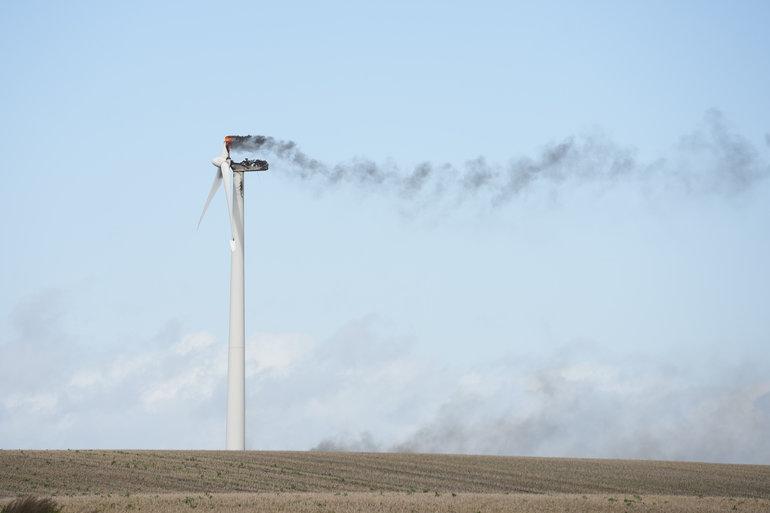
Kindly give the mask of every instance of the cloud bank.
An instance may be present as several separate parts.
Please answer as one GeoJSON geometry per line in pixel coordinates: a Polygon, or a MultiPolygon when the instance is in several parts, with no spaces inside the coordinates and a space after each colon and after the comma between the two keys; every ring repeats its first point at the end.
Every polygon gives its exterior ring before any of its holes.
{"type": "MultiPolygon", "coordinates": [[[[691,365],[612,357],[603,348],[571,343],[545,359],[514,357],[479,366],[447,367],[414,356],[412,340],[376,317],[367,317],[346,323],[333,337],[320,341],[298,333],[261,333],[249,338],[247,350],[248,447],[260,449],[439,452],[514,455],[673,459],[770,464],[770,381],[759,362],[738,368],[715,364],[695,370],[691,365]]],[[[0,388],[0,438],[3,448],[127,447],[146,448],[221,448],[224,438],[226,344],[207,333],[167,329],[152,343],[138,343],[138,350],[98,356],[88,362],[68,357],[78,342],[67,334],[62,295],[48,292],[21,303],[12,316],[16,334],[0,343],[0,388]]]]}

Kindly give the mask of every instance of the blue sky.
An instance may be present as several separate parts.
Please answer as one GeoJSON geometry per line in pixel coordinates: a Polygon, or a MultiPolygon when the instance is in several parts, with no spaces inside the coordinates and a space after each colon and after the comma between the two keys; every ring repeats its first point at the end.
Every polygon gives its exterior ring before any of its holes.
{"type": "Polygon", "coordinates": [[[310,155],[330,164],[364,158],[408,172],[421,161],[461,165],[480,156],[502,166],[571,137],[578,141],[602,141],[635,157],[638,171],[615,179],[540,181],[500,207],[483,197],[406,200],[382,188],[297,180],[297,169],[270,156],[271,172],[248,177],[246,217],[247,335],[249,340],[248,445],[253,448],[309,449],[323,442],[334,447],[557,455],[677,458],[770,463],[770,376],[768,294],[770,288],[769,69],[770,9],[765,2],[588,2],[424,2],[368,3],[186,3],[6,2],[0,5],[0,148],[5,156],[0,193],[0,370],[0,447],[221,447],[224,439],[224,377],[229,267],[228,228],[223,197],[218,195],[198,232],[194,227],[215,170],[210,164],[227,133],[258,133],[295,141],[310,155]],[[721,185],[734,171],[731,147],[749,156],[753,179],[739,189],[721,185]],[[612,427],[600,442],[593,437],[596,422],[612,427]],[[520,431],[542,419],[542,437],[520,431]],[[464,434],[459,441],[442,438],[449,426],[464,434]],[[42,377],[32,380],[26,368],[34,361],[42,377]],[[457,406],[468,418],[446,414],[457,406]]]}

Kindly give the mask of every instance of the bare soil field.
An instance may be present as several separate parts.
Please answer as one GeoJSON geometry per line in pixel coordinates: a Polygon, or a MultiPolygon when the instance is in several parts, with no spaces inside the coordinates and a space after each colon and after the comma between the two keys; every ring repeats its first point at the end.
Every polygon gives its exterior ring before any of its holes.
{"type": "Polygon", "coordinates": [[[400,454],[365,454],[309,452],[133,451],[95,451],[0,451],[0,505],[20,495],[53,496],[67,511],[117,511],[176,512],[196,510],[227,511],[260,511],[337,512],[358,511],[397,512],[448,511],[467,512],[528,511],[770,511],[770,466],[647,461],[400,454]]]}

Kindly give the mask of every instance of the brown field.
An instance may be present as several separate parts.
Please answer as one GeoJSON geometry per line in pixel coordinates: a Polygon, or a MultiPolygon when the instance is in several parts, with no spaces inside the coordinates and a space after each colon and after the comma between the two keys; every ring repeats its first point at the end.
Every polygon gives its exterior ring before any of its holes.
{"type": "Polygon", "coordinates": [[[52,496],[65,507],[64,511],[105,511],[188,512],[196,509],[210,511],[388,512],[609,511],[770,511],[770,466],[647,461],[397,454],[357,454],[306,452],[255,452],[235,453],[212,451],[0,451],[0,505],[19,495],[52,496]]]}

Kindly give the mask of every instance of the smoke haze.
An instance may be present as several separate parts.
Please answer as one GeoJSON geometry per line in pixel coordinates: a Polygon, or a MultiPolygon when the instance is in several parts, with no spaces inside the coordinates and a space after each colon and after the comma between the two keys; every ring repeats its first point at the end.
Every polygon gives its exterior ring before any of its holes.
{"type": "Polygon", "coordinates": [[[647,362],[614,359],[598,348],[583,347],[580,351],[567,351],[540,362],[502,362],[465,371],[447,381],[450,391],[436,404],[421,404],[433,414],[400,437],[379,439],[369,431],[357,433],[344,432],[322,439],[312,450],[327,451],[401,452],[656,459],[767,463],[770,459],[770,442],[765,435],[770,429],[770,382],[763,375],[762,365],[709,366],[707,379],[683,367],[647,362]]]}

